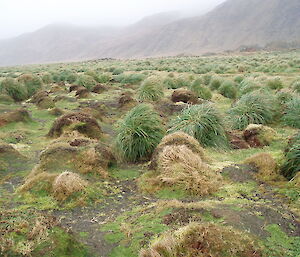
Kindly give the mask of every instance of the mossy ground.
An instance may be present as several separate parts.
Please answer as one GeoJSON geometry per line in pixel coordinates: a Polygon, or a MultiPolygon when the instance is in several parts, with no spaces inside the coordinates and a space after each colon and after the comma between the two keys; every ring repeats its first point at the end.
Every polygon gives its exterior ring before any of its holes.
{"type": "MultiPolygon", "coordinates": [[[[84,192],[79,192],[63,202],[57,201],[49,191],[49,184],[43,181],[27,192],[17,193],[17,189],[39,161],[39,154],[53,141],[46,135],[57,117],[46,110],[39,109],[35,104],[27,102],[21,104],[2,102],[0,97],[0,113],[17,109],[22,106],[30,113],[31,121],[10,123],[0,127],[0,142],[11,144],[27,160],[6,156],[0,159],[0,212],[13,211],[26,214],[22,217],[25,225],[31,221],[30,213],[34,212],[40,215],[49,215],[59,220],[59,224],[47,229],[49,240],[38,243],[31,252],[32,256],[90,256],[133,257],[138,255],[140,249],[147,246],[163,232],[171,232],[192,222],[211,222],[226,226],[230,225],[240,230],[250,232],[261,246],[265,257],[300,256],[300,188],[285,180],[271,181],[262,181],[257,178],[256,171],[252,168],[242,164],[245,159],[257,153],[266,152],[271,154],[279,165],[283,162],[284,153],[289,137],[295,134],[297,130],[283,125],[277,121],[270,125],[277,133],[279,138],[266,147],[237,150],[224,150],[213,148],[206,148],[205,153],[212,168],[223,172],[224,183],[218,192],[206,197],[192,197],[182,188],[174,186],[143,191],[143,177],[152,175],[152,171],[147,170],[147,163],[131,164],[116,164],[108,169],[109,178],[84,173],[83,178],[90,183],[84,192]]],[[[231,80],[240,75],[255,80],[259,86],[265,86],[268,79],[280,77],[285,87],[289,88],[292,82],[300,78],[300,52],[256,53],[249,55],[206,57],[191,57],[125,61],[111,60],[80,63],[40,65],[0,68],[0,81],[7,76],[17,76],[23,73],[59,72],[70,69],[80,74],[89,70],[96,70],[99,74],[110,72],[113,66],[125,70],[124,75],[135,74],[146,76],[159,76],[162,80],[172,73],[175,78],[184,78],[187,85],[204,74],[216,74],[220,77],[231,80]],[[241,63],[245,66],[242,75],[238,68],[241,63]]],[[[60,86],[63,90],[49,94],[53,99],[57,99],[55,106],[65,112],[81,111],[85,108],[95,108],[99,117],[98,121],[104,133],[101,141],[113,147],[116,134],[117,121],[125,115],[128,109],[119,107],[118,100],[121,94],[129,90],[135,99],[140,82],[127,80],[125,84],[110,80],[105,83],[107,90],[99,94],[93,93],[86,99],[77,99],[74,92],[68,93],[67,86],[60,86]]],[[[227,98],[214,91],[212,100],[220,112],[224,117],[235,101],[227,98]]],[[[26,230],[17,232],[13,231],[8,234],[14,242],[28,241],[26,230]]],[[[166,130],[170,120],[178,115],[178,111],[168,115],[157,107],[163,119],[166,130]]],[[[169,98],[174,90],[165,88],[165,98],[169,98]]],[[[47,91],[52,85],[43,85],[47,91]]],[[[11,251],[9,256],[19,256],[11,251]]],[[[68,169],[68,165],[63,166],[59,169],[68,169]]]]}

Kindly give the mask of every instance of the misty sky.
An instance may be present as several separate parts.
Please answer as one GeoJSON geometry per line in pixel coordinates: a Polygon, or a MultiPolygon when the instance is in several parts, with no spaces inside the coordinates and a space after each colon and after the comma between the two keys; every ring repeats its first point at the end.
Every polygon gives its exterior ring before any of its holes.
{"type": "Polygon", "coordinates": [[[69,23],[77,25],[125,25],[133,23],[146,16],[153,14],[162,12],[180,10],[185,13],[192,12],[195,14],[208,10],[225,0],[0,0],[0,38],[6,38],[16,36],[25,32],[30,32],[52,23],[69,23]]]}

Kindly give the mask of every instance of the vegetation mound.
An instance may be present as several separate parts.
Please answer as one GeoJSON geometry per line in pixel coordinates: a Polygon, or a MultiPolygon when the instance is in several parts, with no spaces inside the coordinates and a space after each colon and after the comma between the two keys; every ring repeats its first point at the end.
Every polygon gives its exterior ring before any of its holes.
{"type": "Polygon", "coordinates": [[[22,108],[23,109],[19,109],[12,111],[5,112],[0,114],[0,127],[10,123],[17,122],[27,122],[31,121],[31,118],[28,111],[27,110],[22,108]]]}
{"type": "Polygon", "coordinates": [[[158,173],[157,180],[159,180],[162,185],[172,186],[176,186],[183,189],[187,191],[191,194],[200,195],[206,195],[210,194],[218,189],[220,185],[220,176],[216,172],[212,171],[206,163],[201,159],[200,155],[196,154],[190,150],[187,146],[183,145],[175,146],[177,145],[171,145],[169,146],[165,146],[161,153],[159,154],[158,158],[158,162],[157,169],[158,173]]]}
{"type": "Polygon", "coordinates": [[[195,138],[183,132],[179,131],[165,136],[155,150],[152,156],[150,167],[152,169],[156,169],[158,157],[165,147],[168,146],[172,145],[177,146],[183,145],[185,146],[194,153],[200,156],[202,160],[206,159],[204,152],[204,150],[199,143],[195,138]]]}
{"type": "Polygon", "coordinates": [[[278,105],[275,98],[272,95],[258,91],[254,91],[254,92],[243,95],[239,101],[228,111],[230,121],[233,129],[242,130],[246,128],[250,124],[269,124],[274,121],[274,119],[277,113],[278,105]]]}
{"type": "Polygon", "coordinates": [[[75,96],[80,99],[83,98],[88,98],[90,95],[90,93],[88,89],[84,87],[79,87],[76,91],[76,92],[75,96]]]}
{"type": "Polygon", "coordinates": [[[102,133],[101,127],[99,125],[96,119],[89,115],[85,113],[79,112],[74,112],[76,113],[72,113],[66,114],[56,119],[53,125],[48,134],[48,136],[53,137],[57,137],[61,136],[64,132],[65,131],[73,131],[75,130],[82,134],[88,136],[86,137],[98,139],[101,137],[102,133]]]}
{"type": "Polygon", "coordinates": [[[292,179],[294,177],[299,173],[300,169],[300,133],[299,133],[293,137],[290,141],[288,148],[286,149],[284,161],[283,165],[281,167],[281,174],[288,179],[292,179]]]}
{"type": "Polygon", "coordinates": [[[198,79],[194,81],[191,86],[191,90],[196,94],[196,96],[204,100],[210,100],[212,98],[212,94],[209,88],[203,85],[202,84],[202,80],[198,79]]]}
{"type": "Polygon", "coordinates": [[[176,103],[178,102],[182,102],[192,104],[197,104],[198,102],[198,98],[195,93],[191,91],[186,89],[180,88],[181,89],[176,89],[173,93],[171,97],[172,102],[176,103]]]}
{"type": "Polygon", "coordinates": [[[0,143],[0,170],[1,172],[12,171],[16,171],[20,170],[25,167],[25,165],[28,161],[26,157],[21,154],[12,146],[8,144],[4,143],[0,143]]]}
{"type": "Polygon", "coordinates": [[[92,90],[93,94],[94,93],[100,94],[108,90],[106,86],[102,84],[97,84],[97,86],[96,84],[92,90]]]}
{"type": "Polygon", "coordinates": [[[63,172],[55,178],[55,179],[52,186],[53,188],[53,194],[56,199],[60,201],[64,201],[65,200],[74,193],[83,191],[86,187],[87,186],[87,182],[81,178],[78,174],[70,172],[63,172]]]}
{"type": "Polygon", "coordinates": [[[300,97],[295,97],[286,103],[286,107],[284,111],[284,116],[283,114],[282,120],[285,125],[290,126],[296,128],[300,128],[300,118],[299,120],[300,112],[300,97]]]}
{"type": "Polygon", "coordinates": [[[42,91],[39,91],[32,96],[30,100],[30,103],[37,103],[44,98],[49,96],[49,92],[44,90],[40,90],[42,91]]]}
{"type": "Polygon", "coordinates": [[[200,105],[195,105],[187,108],[182,111],[180,115],[172,120],[170,124],[170,129],[167,131],[171,133],[173,132],[180,131],[184,132],[197,139],[201,145],[205,146],[222,147],[228,147],[228,140],[220,114],[212,104],[202,104],[200,105]]]}
{"type": "Polygon", "coordinates": [[[232,99],[236,99],[238,91],[236,86],[235,83],[229,80],[225,80],[221,85],[218,90],[220,94],[224,96],[225,97],[232,99]]]}
{"type": "Polygon", "coordinates": [[[55,172],[59,170],[65,169],[83,174],[89,173],[98,174],[104,177],[108,177],[107,168],[115,162],[115,159],[112,153],[108,147],[102,143],[96,143],[88,142],[84,141],[84,138],[75,138],[66,143],[56,143],[50,146],[45,150],[41,153],[39,165],[39,170],[42,170],[51,172],[55,172]]]}
{"type": "Polygon", "coordinates": [[[188,225],[180,228],[171,234],[169,232],[164,234],[155,241],[152,244],[149,249],[141,249],[139,257],[167,257],[171,256],[182,257],[188,256],[199,257],[224,256],[241,257],[257,257],[261,256],[253,242],[253,239],[237,230],[230,227],[227,227],[211,223],[192,223],[188,225]]]}
{"type": "Polygon", "coordinates": [[[141,101],[157,101],[163,97],[164,95],[163,87],[161,82],[158,78],[154,77],[150,77],[143,82],[138,90],[138,99],[141,101]]]}
{"type": "Polygon", "coordinates": [[[273,157],[268,153],[258,153],[248,158],[243,162],[246,164],[248,164],[253,166],[258,169],[258,173],[260,177],[262,177],[266,179],[271,179],[275,177],[279,174],[277,164],[273,157]]]}
{"type": "Polygon", "coordinates": [[[147,104],[140,104],[127,113],[125,117],[119,122],[117,130],[116,147],[119,150],[121,157],[127,161],[133,162],[142,160],[146,160],[150,158],[154,150],[161,140],[164,134],[163,126],[160,118],[151,105],[147,104]]]}
{"type": "Polygon", "coordinates": [[[252,147],[258,147],[256,148],[267,146],[269,145],[278,138],[276,131],[271,128],[270,127],[256,124],[249,124],[245,130],[244,129],[243,135],[247,143],[252,147]]]}
{"type": "Polygon", "coordinates": [[[43,109],[50,109],[55,107],[55,103],[53,99],[51,97],[47,96],[38,100],[36,104],[38,108],[43,109]]]}

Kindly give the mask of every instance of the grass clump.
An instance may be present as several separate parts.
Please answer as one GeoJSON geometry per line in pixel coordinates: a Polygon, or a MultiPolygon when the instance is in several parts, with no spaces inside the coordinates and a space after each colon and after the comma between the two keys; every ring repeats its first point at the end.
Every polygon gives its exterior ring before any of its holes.
{"type": "Polygon", "coordinates": [[[150,77],[143,82],[138,91],[138,99],[142,101],[157,101],[162,98],[164,94],[163,89],[161,82],[157,78],[153,77],[150,77]]]}
{"type": "Polygon", "coordinates": [[[27,97],[31,97],[33,95],[40,89],[41,89],[43,83],[41,79],[37,76],[29,74],[26,74],[19,76],[17,79],[18,82],[24,84],[27,90],[27,97]]]}
{"type": "Polygon", "coordinates": [[[196,95],[198,97],[205,100],[210,100],[212,98],[212,94],[209,88],[207,87],[202,85],[202,81],[199,79],[198,79],[194,81],[191,86],[191,91],[193,91],[196,95]]]}
{"type": "Polygon", "coordinates": [[[279,79],[281,78],[277,78],[267,81],[267,85],[270,89],[275,90],[279,90],[283,88],[284,86],[281,80],[279,79]]]}
{"type": "Polygon", "coordinates": [[[281,174],[288,179],[292,179],[300,170],[300,133],[297,134],[297,135],[292,138],[290,142],[290,146],[288,148],[285,153],[285,157],[283,165],[281,167],[281,174]]]}
{"type": "Polygon", "coordinates": [[[285,125],[290,126],[296,128],[300,128],[300,118],[299,120],[300,112],[300,97],[296,97],[286,103],[286,106],[282,120],[285,125]]]}
{"type": "Polygon", "coordinates": [[[83,191],[86,187],[87,186],[87,182],[82,179],[78,174],[71,172],[63,172],[55,178],[55,179],[52,186],[53,188],[53,194],[56,199],[60,201],[64,201],[65,200],[74,193],[83,191]]]}
{"type": "Polygon", "coordinates": [[[88,75],[79,75],[75,83],[77,85],[82,86],[86,88],[90,91],[92,90],[92,89],[97,83],[93,77],[88,75]]]}
{"type": "Polygon", "coordinates": [[[298,93],[300,93],[300,80],[297,80],[293,82],[291,86],[294,91],[298,93]]]}
{"type": "Polygon", "coordinates": [[[215,256],[227,256],[238,257],[255,256],[254,254],[259,251],[257,246],[254,245],[253,241],[249,236],[238,231],[230,227],[227,227],[211,223],[195,223],[195,222],[180,228],[172,233],[169,232],[164,234],[153,242],[149,249],[141,249],[139,257],[162,257],[177,256],[175,257],[192,256],[206,257],[215,256]]]}
{"type": "Polygon", "coordinates": [[[240,95],[244,95],[252,92],[259,89],[260,87],[260,86],[256,84],[253,80],[247,79],[245,79],[240,83],[239,88],[239,93],[240,95]]]}
{"type": "Polygon", "coordinates": [[[162,122],[158,114],[154,111],[152,106],[148,104],[140,104],[127,113],[123,120],[120,121],[117,130],[116,146],[123,158],[127,161],[133,162],[149,158],[158,144],[161,140],[165,132],[163,128],[162,122]]]}
{"type": "Polygon", "coordinates": [[[179,132],[172,133],[165,136],[155,150],[152,156],[151,164],[151,168],[154,169],[157,167],[157,163],[159,155],[166,146],[173,145],[178,146],[183,145],[185,146],[194,153],[200,156],[202,160],[206,159],[204,152],[204,150],[199,143],[195,138],[183,132],[179,131],[179,132]]]}
{"type": "Polygon", "coordinates": [[[158,165],[157,170],[159,174],[157,178],[161,185],[168,186],[176,186],[183,189],[192,195],[208,195],[214,192],[219,188],[220,184],[220,176],[216,172],[212,171],[206,163],[202,160],[200,155],[192,152],[187,146],[183,145],[175,146],[177,145],[169,145],[164,148],[158,157],[158,165]]]}
{"type": "Polygon", "coordinates": [[[277,164],[273,157],[268,153],[258,153],[248,158],[243,162],[246,164],[253,165],[254,167],[258,169],[258,173],[260,177],[267,179],[270,179],[275,177],[279,174],[277,164]]]}
{"type": "Polygon", "coordinates": [[[218,77],[214,76],[216,77],[213,77],[210,81],[209,86],[211,90],[218,90],[222,83],[222,78],[218,77]]]}
{"type": "Polygon", "coordinates": [[[218,90],[220,94],[224,96],[225,97],[232,99],[235,99],[237,96],[238,91],[236,86],[234,82],[227,80],[223,82],[222,83],[218,90]]]}
{"type": "Polygon", "coordinates": [[[250,93],[243,96],[241,98],[228,112],[230,121],[233,129],[243,130],[250,124],[269,124],[274,121],[275,116],[277,113],[277,108],[278,108],[276,100],[273,96],[269,94],[265,94],[260,91],[250,93]]]}
{"type": "Polygon", "coordinates": [[[14,79],[10,78],[5,78],[1,83],[0,91],[1,93],[5,93],[13,99],[14,101],[19,102],[26,100],[28,95],[27,89],[24,85],[24,84],[18,82],[14,79]]]}
{"type": "Polygon", "coordinates": [[[191,106],[183,110],[180,115],[172,120],[170,124],[170,128],[167,132],[172,133],[178,131],[184,132],[187,134],[192,136],[198,140],[200,144],[204,146],[221,147],[228,147],[228,141],[222,120],[218,112],[215,107],[211,104],[202,104],[198,105],[191,106]]]}

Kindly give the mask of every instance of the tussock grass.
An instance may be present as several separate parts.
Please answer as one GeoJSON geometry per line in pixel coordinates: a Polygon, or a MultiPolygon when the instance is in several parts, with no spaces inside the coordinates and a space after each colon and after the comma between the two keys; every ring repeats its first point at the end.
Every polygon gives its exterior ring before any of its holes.
{"type": "Polygon", "coordinates": [[[236,86],[234,82],[229,80],[225,80],[221,85],[218,90],[220,94],[227,98],[234,99],[237,97],[238,91],[236,86]]]}
{"type": "Polygon", "coordinates": [[[201,145],[205,146],[220,147],[224,148],[228,147],[228,140],[225,131],[223,123],[219,113],[216,109],[212,104],[203,104],[199,105],[195,105],[187,108],[182,111],[179,116],[173,119],[170,124],[170,128],[167,132],[172,133],[177,131],[181,131],[197,139],[201,145]]]}
{"type": "Polygon", "coordinates": [[[195,138],[183,132],[179,131],[167,135],[162,139],[160,143],[155,150],[153,154],[150,167],[153,169],[156,169],[157,165],[158,156],[163,150],[166,146],[173,145],[178,146],[183,145],[185,146],[194,153],[200,156],[202,160],[208,160],[205,156],[204,150],[199,143],[195,138]]]}
{"type": "Polygon", "coordinates": [[[162,122],[158,114],[154,111],[152,106],[148,104],[140,104],[127,113],[125,117],[119,122],[117,130],[116,147],[119,151],[123,159],[127,161],[132,162],[138,161],[150,158],[154,150],[161,140],[165,132],[163,128],[162,122]]]}
{"type": "Polygon", "coordinates": [[[212,94],[210,89],[207,86],[203,85],[202,84],[202,80],[200,79],[196,79],[192,84],[190,88],[196,95],[198,97],[205,100],[210,100],[212,98],[212,94]]]}
{"type": "Polygon", "coordinates": [[[53,189],[53,194],[56,199],[60,201],[64,201],[65,200],[74,193],[76,192],[80,192],[82,191],[87,187],[88,183],[79,176],[78,174],[70,172],[63,172],[55,178],[52,185],[53,189]]]}
{"type": "Polygon", "coordinates": [[[243,162],[246,164],[247,164],[255,166],[258,170],[259,177],[266,179],[273,179],[277,177],[278,177],[279,173],[278,167],[276,162],[272,156],[268,153],[258,153],[248,158],[243,162]]]}
{"type": "Polygon", "coordinates": [[[278,105],[274,96],[268,93],[263,93],[263,91],[256,91],[242,96],[240,100],[228,111],[229,116],[229,120],[233,129],[243,130],[250,124],[269,124],[274,121],[277,114],[278,105]]]}
{"type": "Polygon", "coordinates": [[[288,179],[292,179],[300,170],[300,133],[299,133],[291,139],[290,144],[287,150],[286,150],[284,162],[282,166],[281,167],[281,174],[288,179]]]}
{"type": "Polygon", "coordinates": [[[284,124],[295,128],[300,128],[300,118],[299,120],[300,114],[300,97],[296,97],[286,103],[286,106],[282,120],[284,124]]]}
{"type": "Polygon", "coordinates": [[[256,256],[260,256],[258,248],[254,243],[252,238],[246,234],[234,229],[231,227],[227,227],[211,223],[192,223],[184,227],[182,227],[170,234],[170,232],[164,234],[153,242],[149,249],[142,249],[140,252],[139,257],[169,257],[173,256],[180,257],[190,256],[197,257],[224,256],[241,257],[256,256]]]}
{"type": "Polygon", "coordinates": [[[171,145],[165,147],[161,153],[159,154],[157,172],[158,170],[159,174],[157,178],[161,183],[162,185],[177,186],[181,187],[187,191],[191,194],[198,195],[206,195],[210,194],[218,189],[220,185],[220,181],[221,177],[216,172],[212,171],[206,163],[202,160],[200,156],[194,153],[184,145],[174,146],[176,145],[171,145]]]}
{"type": "Polygon", "coordinates": [[[141,85],[138,91],[138,99],[141,101],[156,101],[162,98],[164,94],[163,89],[162,83],[161,82],[158,78],[154,77],[149,77],[151,78],[146,79],[141,85]]]}

